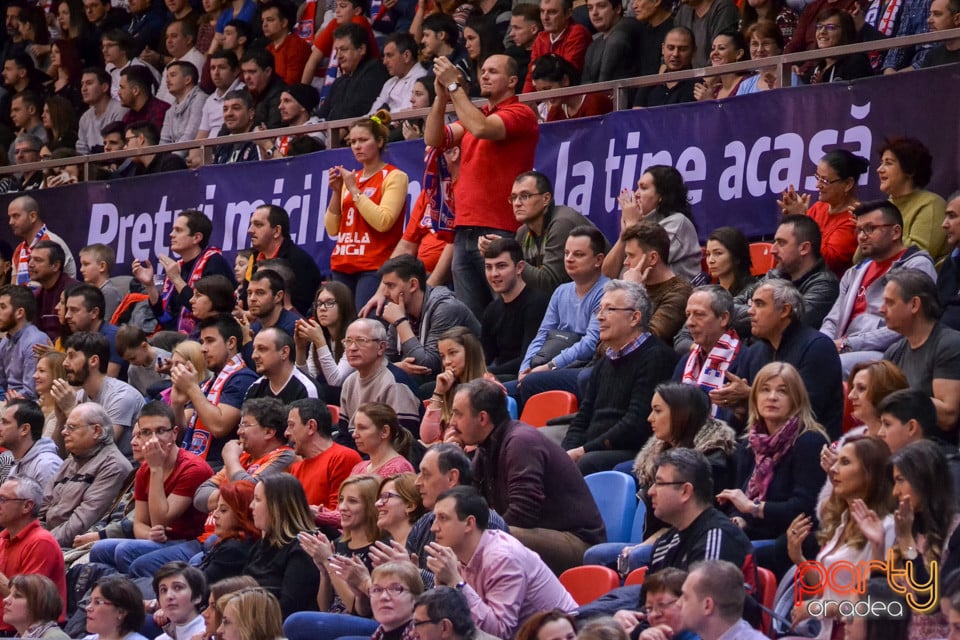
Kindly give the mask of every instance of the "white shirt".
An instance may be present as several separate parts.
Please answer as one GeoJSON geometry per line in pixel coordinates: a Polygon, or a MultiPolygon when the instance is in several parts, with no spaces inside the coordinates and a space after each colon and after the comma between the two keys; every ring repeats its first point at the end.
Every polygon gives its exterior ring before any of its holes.
{"type": "Polygon", "coordinates": [[[201,634],[205,631],[206,626],[202,614],[185,624],[181,625],[176,625],[172,635],[167,633],[163,633],[154,640],[190,640],[194,635],[201,634]]]}
{"type": "MultiPolygon", "coordinates": [[[[198,86],[199,84],[199,75],[201,74],[206,61],[206,56],[194,47],[191,47],[191,49],[181,57],[173,60],[170,62],[179,61],[191,62],[196,67],[198,74],[198,86]]],[[[165,67],[161,76],[158,89],[156,93],[156,97],[172,105],[175,103],[176,99],[169,91],[166,83],[167,67],[165,67]]]]}
{"type": "Polygon", "coordinates": [[[93,107],[88,108],[79,119],[78,140],[76,147],[77,152],[82,155],[89,154],[92,148],[103,145],[101,130],[108,123],[121,120],[129,110],[115,100],[109,100],[103,114],[97,115],[93,107]]]}
{"type": "Polygon", "coordinates": [[[412,108],[410,102],[414,84],[416,80],[427,75],[427,70],[417,62],[403,78],[390,77],[384,84],[381,92],[372,104],[372,108],[367,115],[371,115],[384,106],[392,113],[412,108]]]}
{"type": "Polygon", "coordinates": [[[207,97],[203,107],[199,130],[208,132],[209,137],[216,137],[221,129],[223,122],[223,103],[226,95],[232,91],[244,89],[245,85],[243,82],[242,77],[238,76],[234,83],[226,90],[221,93],[219,89],[216,90],[207,97]]]}

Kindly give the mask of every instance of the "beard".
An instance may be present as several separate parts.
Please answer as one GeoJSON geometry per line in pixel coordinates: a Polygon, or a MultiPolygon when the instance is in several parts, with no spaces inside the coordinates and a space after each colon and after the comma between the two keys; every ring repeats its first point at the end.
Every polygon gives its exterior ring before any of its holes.
{"type": "Polygon", "coordinates": [[[67,381],[71,386],[82,387],[88,379],[90,375],[89,363],[85,362],[79,371],[75,372],[68,370],[66,372],[66,377],[67,381]]]}

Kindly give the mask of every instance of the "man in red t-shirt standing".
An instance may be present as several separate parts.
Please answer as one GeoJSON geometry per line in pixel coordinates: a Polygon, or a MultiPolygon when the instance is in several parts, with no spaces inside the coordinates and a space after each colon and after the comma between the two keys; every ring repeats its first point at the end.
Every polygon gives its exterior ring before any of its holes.
{"type": "Polygon", "coordinates": [[[453,186],[456,211],[452,274],[457,297],[479,318],[492,296],[485,278],[483,258],[477,245],[478,238],[485,235],[512,237],[518,226],[510,200],[513,179],[519,174],[532,169],[539,134],[536,116],[532,109],[517,99],[518,70],[516,60],[505,55],[492,55],[484,61],[480,74],[481,95],[489,100],[481,110],[473,105],[456,68],[447,57],[439,56],[434,61],[436,97],[426,123],[424,138],[427,144],[442,150],[459,145],[461,149],[461,179],[453,186]],[[448,101],[452,102],[459,120],[451,125],[444,124],[444,112],[448,101]]]}

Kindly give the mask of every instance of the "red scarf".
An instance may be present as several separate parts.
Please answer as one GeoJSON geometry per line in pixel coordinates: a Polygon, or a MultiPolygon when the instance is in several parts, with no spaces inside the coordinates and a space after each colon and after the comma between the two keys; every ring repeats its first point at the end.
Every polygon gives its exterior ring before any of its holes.
{"type": "MultiPolygon", "coordinates": [[[[221,254],[221,249],[210,247],[205,250],[196,262],[185,285],[192,289],[196,282],[202,277],[206,264],[212,256],[221,254]]],[[[177,331],[189,335],[193,333],[197,325],[197,320],[188,306],[184,305],[181,309],[177,321],[177,331]]],[[[164,287],[161,295],[163,308],[166,314],[176,288],[168,276],[164,283],[164,287]]],[[[180,259],[177,264],[182,268],[184,260],[180,259]]]]}
{"type": "MultiPolygon", "coordinates": [[[[183,441],[182,448],[205,459],[209,451],[211,442],[213,437],[209,430],[199,418],[198,412],[194,409],[183,441]]],[[[205,383],[203,391],[208,401],[215,405],[219,404],[220,397],[226,384],[232,375],[246,366],[241,356],[237,354],[226,364],[216,376],[205,383]]]]}

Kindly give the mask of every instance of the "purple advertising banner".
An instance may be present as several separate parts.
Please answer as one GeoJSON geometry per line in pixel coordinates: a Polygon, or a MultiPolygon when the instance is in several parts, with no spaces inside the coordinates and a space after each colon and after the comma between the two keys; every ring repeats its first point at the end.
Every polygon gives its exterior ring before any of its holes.
{"type": "MultiPolygon", "coordinates": [[[[886,137],[907,135],[921,139],[934,156],[934,177],[929,189],[946,196],[960,185],[960,134],[960,68],[955,66],[856,82],[787,89],[714,102],[615,113],[602,117],[542,125],[536,167],[553,179],[555,200],[587,214],[612,240],[619,231],[618,193],[625,188],[633,189],[644,168],[656,164],[673,164],[685,178],[701,240],[718,226],[735,225],[751,238],[773,235],[779,213],[775,200],[791,184],[816,198],[816,162],[827,151],[843,147],[877,164],[877,151],[886,137]]],[[[200,209],[215,222],[213,242],[229,255],[249,245],[246,231],[252,211],[263,202],[275,203],[290,212],[293,239],[316,258],[326,272],[332,244],[322,225],[329,194],[327,171],[332,165],[357,166],[349,150],[341,149],[291,159],[208,167],[199,170],[35,191],[45,221],[76,250],[89,243],[104,242],[117,250],[117,273],[128,272],[129,261],[168,253],[168,237],[175,212],[190,208],[200,209]]],[[[385,158],[410,174],[410,203],[418,197],[423,168],[423,145],[420,141],[391,144],[385,158]]],[[[881,198],[873,169],[860,180],[859,195],[862,200],[881,198]]],[[[462,180],[485,180],[484,175],[461,175],[462,180]]],[[[5,195],[4,208],[14,194],[5,195]]],[[[490,194],[500,200],[508,194],[490,194]]]]}

